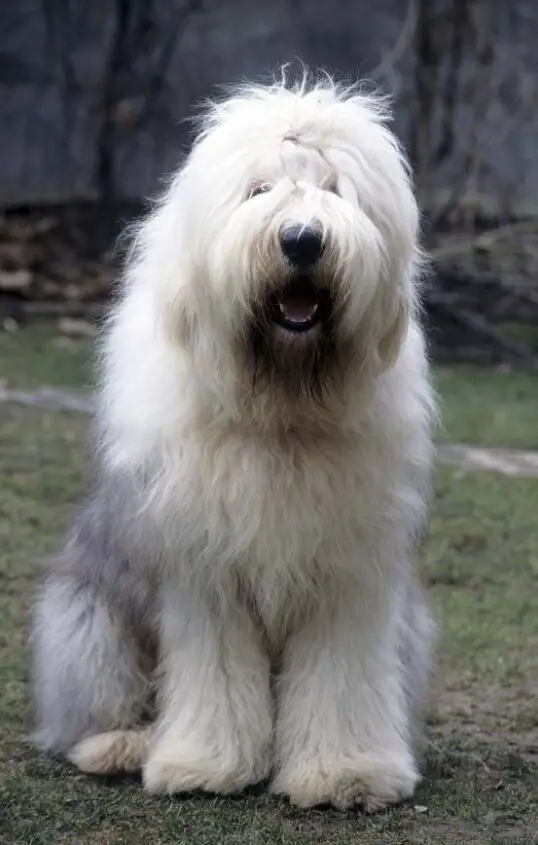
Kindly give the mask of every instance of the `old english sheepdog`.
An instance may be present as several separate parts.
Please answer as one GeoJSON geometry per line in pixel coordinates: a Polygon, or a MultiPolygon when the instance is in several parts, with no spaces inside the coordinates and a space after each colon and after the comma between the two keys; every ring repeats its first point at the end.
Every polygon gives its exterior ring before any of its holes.
{"type": "Polygon", "coordinates": [[[199,790],[231,794],[261,780],[302,808],[327,803],[343,809],[360,803],[368,812],[411,796],[419,778],[420,727],[433,627],[413,561],[427,514],[435,409],[418,310],[419,267],[418,214],[405,157],[387,124],[390,113],[382,98],[326,80],[244,86],[206,108],[193,150],[136,232],[121,290],[103,335],[93,488],[44,584],[34,614],[34,674],[39,746],[92,773],[142,770],[145,788],[154,793],[199,790]]]}

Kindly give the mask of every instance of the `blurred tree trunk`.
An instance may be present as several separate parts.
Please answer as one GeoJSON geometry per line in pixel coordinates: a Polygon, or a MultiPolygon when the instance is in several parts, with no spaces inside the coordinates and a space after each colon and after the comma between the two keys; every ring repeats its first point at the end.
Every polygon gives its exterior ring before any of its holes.
{"type": "Polygon", "coordinates": [[[426,235],[435,271],[435,280],[426,290],[425,296],[433,344],[442,355],[448,353],[452,359],[487,358],[538,367],[538,358],[529,344],[508,339],[495,324],[505,311],[525,315],[528,322],[538,317],[538,302],[532,292],[527,291],[509,296],[501,281],[489,272],[477,272],[473,264],[474,249],[483,250],[488,242],[479,233],[485,228],[497,229],[510,218],[510,210],[503,214],[498,207],[490,213],[476,202],[481,179],[492,165],[486,154],[489,111],[498,94],[494,87],[499,84],[497,46],[500,39],[501,3],[492,2],[487,6],[478,0],[417,0],[417,14],[413,42],[413,105],[409,141],[410,156],[414,165],[418,195],[425,213],[426,235]],[[459,232],[459,241],[450,248],[435,248],[440,234],[454,228],[459,232]]]}
{"type": "Polygon", "coordinates": [[[500,3],[492,2],[487,5],[477,0],[417,0],[418,11],[414,42],[414,107],[409,142],[410,154],[415,168],[418,192],[428,212],[429,229],[435,230],[453,221],[454,214],[461,213],[465,195],[474,188],[486,163],[482,157],[482,134],[488,131],[487,120],[492,97],[494,63],[496,59],[495,45],[499,39],[500,3]],[[441,175],[450,170],[449,188],[441,175]]]}

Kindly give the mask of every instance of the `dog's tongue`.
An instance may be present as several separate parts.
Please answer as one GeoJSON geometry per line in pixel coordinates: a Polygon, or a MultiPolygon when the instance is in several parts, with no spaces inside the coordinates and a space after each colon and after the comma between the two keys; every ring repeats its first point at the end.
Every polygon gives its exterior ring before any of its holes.
{"type": "Polygon", "coordinates": [[[287,297],[279,301],[279,307],[281,312],[287,321],[299,325],[306,323],[312,320],[315,316],[319,306],[318,300],[313,296],[304,295],[300,296],[295,295],[287,297]]]}

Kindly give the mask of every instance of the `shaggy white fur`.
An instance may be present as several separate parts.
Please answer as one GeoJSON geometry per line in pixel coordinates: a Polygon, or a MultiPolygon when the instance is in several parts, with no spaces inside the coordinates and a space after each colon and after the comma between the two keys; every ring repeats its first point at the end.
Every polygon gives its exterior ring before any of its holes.
{"type": "Polygon", "coordinates": [[[121,294],[104,334],[96,486],[46,584],[35,613],[35,682],[41,746],[65,754],[84,771],[105,772],[142,767],[146,789],[159,793],[201,789],[228,794],[271,775],[272,788],[302,807],[328,802],[343,809],[359,802],[369,811],[410,796],[419,778],[416,742],[433,628],[413,568],[413,555],[426,519],[432,451],[433,400],[421,329],[417,321],[418,215],[405,160],[387,124],[387,106],[378,98],[325,81],[313,84],[248,86],[208,108],[193,150],[148,218],[138,227],[121,294]],[[291,247],[284,245],[283,234],[292,232],[291,247]],[[314,254],[305,258],[305,236],[314,254]]]}

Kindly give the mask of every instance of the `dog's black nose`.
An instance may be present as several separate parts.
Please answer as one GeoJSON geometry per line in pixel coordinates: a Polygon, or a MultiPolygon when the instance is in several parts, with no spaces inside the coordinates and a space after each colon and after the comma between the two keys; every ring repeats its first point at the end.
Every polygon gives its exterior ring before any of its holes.
{"type": "Polygon", "coordinates": [[[322,254],[324,249],[324,244],[321,230],[310,226],[298,225],[294,225],[287,228],[281,233],[280,238],[281,249],[288,260],[293,264],[299,267],[306,267],[310,266],[318,261],[322,254]]]}

